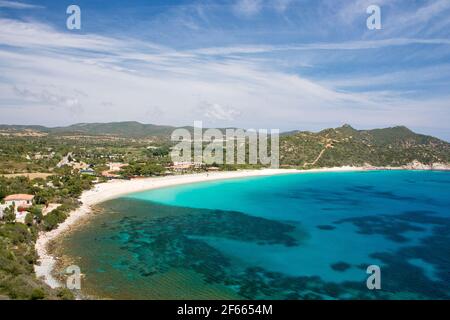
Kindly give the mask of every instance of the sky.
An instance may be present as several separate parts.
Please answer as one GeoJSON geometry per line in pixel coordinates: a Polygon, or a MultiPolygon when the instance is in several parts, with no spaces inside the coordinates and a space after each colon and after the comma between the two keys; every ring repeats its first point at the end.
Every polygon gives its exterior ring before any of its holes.
{"type": "Polygon", "coordinates": [[[144,123],[178,125],[192,125],[194,121],[203,121],[204,126],[279,129],[283,131],[298,129],[315,131],[348,123],[359,129],[366,129],[404,125],[417,132],[428,134],[450,141],[450,0],[197,0],[64,1],[30,1],[0,0],[0,124],[34,124],[56,126],[87,122],[138,121],[144,123]],[[77,4],[81,10],[81,30],[69,30],[66,25],[68,5],[77,4]],[[366,22],[370,15],[366,10],[371,5],[378,5],[381,11],[381,30],[369,30],[366,22]]]}

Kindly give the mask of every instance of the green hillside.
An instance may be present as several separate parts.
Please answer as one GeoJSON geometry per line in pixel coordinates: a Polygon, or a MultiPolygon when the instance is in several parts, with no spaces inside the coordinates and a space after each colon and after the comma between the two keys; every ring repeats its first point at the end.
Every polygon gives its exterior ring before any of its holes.
{"type": "Polygon", "coordinates": [[[376,166],[397,166],[404,165],[416,160],[426,164],[441,162],[450,163],[450,144],[446,142],[430,136],[417,134],[402,126],[390,128],[369,130],[357,130],[348,125],[337,128],[324,130],[317,133],[305,132],[297,132],[281,137],[280,145],[281,163],[309,167],[328,167],[348,165],[363,165],[368,164],[376,166]]]}
{"type": "Polygon", "coordinates": [[[130,121],[130,122],[99,123],[82,123],[64,127],[58,127],[50,129],[50,133],[55,134],[75,134],[98,135],[108,135],[122,137],[135,138],[155,136],[170,136],[171,132],[176,128],[169,126],[163,126],[148,124],[144,124],[137,122],[130,121]]]}
{"type": "MultiPolygon", "coordinates": [[[[389,128],[369,130],[357,130],[348,125],[341,126],[343,127],[326,129],[316,133],[305,131],[293,131],[283,133],[280,138],[280,148],[281,164],[308,168],[313,167],[324,167],[350,165],[398,166],[408,164],[415,160],[427,164],[439,162],[450,163],[450,144],[434,137],[418,134],[403,126],[389,128]]],[[[157,137],[159,141],[168,144],[171,134],[177,127],[146,124],[130,121],[128,122],[100,123],[82,123],[64,127],[49,128],[41,126],[14,126],[0,125],[0,131],[13,133],[30,132],[47,135],[51,137],[58,137],[82,135],[93,136],[93,140],[99,137],[115,137],[125,139],[141,139],[157,137]]],[[[194,127],[183,127],[192,132],[194,127]]]]}

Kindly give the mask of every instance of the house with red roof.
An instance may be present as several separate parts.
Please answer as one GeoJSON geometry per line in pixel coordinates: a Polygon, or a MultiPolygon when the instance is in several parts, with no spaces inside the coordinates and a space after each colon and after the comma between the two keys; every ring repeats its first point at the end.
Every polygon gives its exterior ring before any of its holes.
{"type": "Polygon", "coordinates": [[[16,209],[21,208],[27,208],[31,207],[33,203],[34,195],[24,194],[14,194],[8,196],[4,198],[5,204],[7,206],[14,206],[16,209]]]}

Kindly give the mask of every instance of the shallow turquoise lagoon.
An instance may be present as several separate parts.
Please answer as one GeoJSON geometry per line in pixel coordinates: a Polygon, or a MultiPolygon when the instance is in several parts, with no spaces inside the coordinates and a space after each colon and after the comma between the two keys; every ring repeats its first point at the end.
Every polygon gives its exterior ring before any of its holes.
{"type": "Polygon", "coordinates": [[[178,186],[138,193],[104,203],[98,208],[102,213],[64,240],[64,254],[75,259],[86,275],[85,284],[89,293],[112,298],[174,299],[202,298],[303,299],[450,299],[450,172],[377,171],[375,172],[308,173],[229,180],[178,186]],[[381,290],[370,291],[366,286],[368,265],[378,265],[381,269],[381,290]]]}

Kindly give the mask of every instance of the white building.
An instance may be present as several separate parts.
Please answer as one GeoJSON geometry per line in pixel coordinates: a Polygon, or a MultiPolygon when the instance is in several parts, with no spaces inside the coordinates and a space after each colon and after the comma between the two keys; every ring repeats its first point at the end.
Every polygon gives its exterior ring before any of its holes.
{"type": "Polygon", "coordinates": [[[33,195],[23,194],[14,194],[7,196],[4,200],[5,204],[1,205],[0,212],[0,217],[3,218],[4,214],[4,210],[9,207],[14,206],[16,218],[16,221],[24,223],[27,212],[26,210],[33,205],[33,201],[34,197],[33,195]]]}
{"type": "Polygon", "coordinates": [[[33,195],[23,194],[14,194],[8,196],[4,199],[6,207],[13,206],[17,209],[20,208],[27,208],[32,206],[34,197],[33,195]]]}
{"type": "Polygon", "coordinates": [[[7,207],[6,205],[0,204],[0,219],[2,219],[4,215],[4,211],[7,207]]]}

